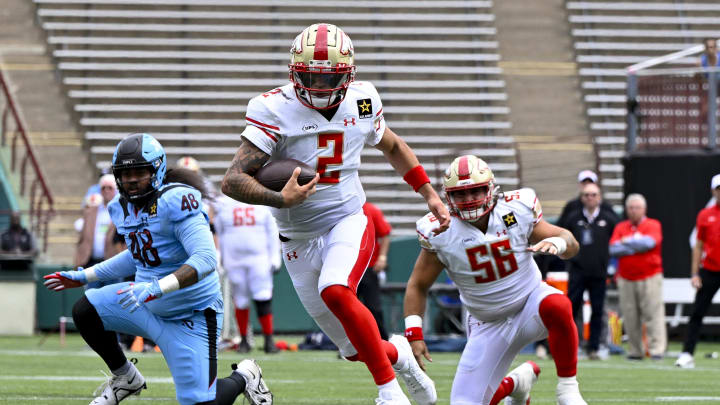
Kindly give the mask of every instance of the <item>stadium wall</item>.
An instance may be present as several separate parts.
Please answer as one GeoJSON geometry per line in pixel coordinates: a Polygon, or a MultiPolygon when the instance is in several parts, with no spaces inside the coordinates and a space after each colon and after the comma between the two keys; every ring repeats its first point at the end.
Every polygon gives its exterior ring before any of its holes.
{"type": "Polygon", "coordinates": [[[648,216],[659,220],[662,224],[663,234],[662,252],[665,278],[688,278],[690,270],[690,250],[689,239],[698,213],[707,203],[711,197],[710,182],[713,175],[720,173],[720,152],[672,153],[664,152],[661,154],[657,153],[633,154],[624,159],[624,195],[631,193],[640,193],[646,197],[648,205],[648,216]]]}

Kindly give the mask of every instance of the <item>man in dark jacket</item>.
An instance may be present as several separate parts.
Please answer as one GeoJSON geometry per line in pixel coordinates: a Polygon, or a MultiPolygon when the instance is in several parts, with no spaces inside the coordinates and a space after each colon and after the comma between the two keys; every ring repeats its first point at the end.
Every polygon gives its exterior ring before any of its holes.
{"type": "Polygon", "coordinates": [[[609,260],[609,241],[615,226],[619,221],[618,216],[610,209],[602,209],[601,204],[602,199],[600,189],[593,181],[584,186],[580,195],[581,207],[571,210],[558,225],[571,231],[580,244],[579,253],[569,261],[569,279],[568,294],[573,306],[573,314],[576,319],[583,305],[583,294],[586,289],[589,294],[592,311],[590,322],[590,335],[587,347],[590,359],[599,359],[598,353],[604,308],[606,289],[607,268],[609,260]]]}
{"type": "Polygon", "coordinates": [[[21,219],[20,212],[16,211],[11,214],[10,223],[10,227],[0,236],[1,242],[0,250],[9,253],[34,254],[36,250],[35,240],[31,233],[21,225],[21,219]]]}

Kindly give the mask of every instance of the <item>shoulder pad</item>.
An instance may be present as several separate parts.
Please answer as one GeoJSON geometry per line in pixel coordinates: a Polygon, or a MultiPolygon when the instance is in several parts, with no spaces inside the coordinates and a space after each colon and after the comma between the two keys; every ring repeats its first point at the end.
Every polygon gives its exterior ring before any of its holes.
{"type": "Polygon", "coordinates": [[[149,205],[148,210],[148,215],[157,215],[159,212],[166,216],[171,221],[175,222],[180,221],[192,215],[203,214],[203,209],[201,193],[196,189],[184,184],[178,183],[172,183],[163,187],[159,192],[157,200],[149,205]]]}
{"type": "MultiPolygon", "coordinates": [[[[272,111],[270,104],[273,100],[272,97],[279,96],[271,93],[265,93],[255,97],[249,101],[246,113],[246,124],[255,126],[263,129],[267,131],[280,132],[279,121],[276,116],[272,111]],[[271,94],[271,98],[266,96],[267,94],[271,94]]],[[[280,89],[276,89],[272,91],[280,91],[280,89]]]]}
{"type": "Polygon", "coordinates": [[[534,190],[530,188],[524,188],[507,192],[504,192],[504,202],[508,205],[517,209],[525,210],[531,213],[534,223],[537,223],[542,217],[542,208],[534,190]]]}
{"type": "Polygon", "coordinates": [[[435,236],[433,233],[433,229],[437,227],[437,223],[438,221],[432,213],[428,213],[423,217],[416,222],[416,229],[418,236],[418,240],[422,248],[432,251],[436,251],[432,243],[435,236]]]}

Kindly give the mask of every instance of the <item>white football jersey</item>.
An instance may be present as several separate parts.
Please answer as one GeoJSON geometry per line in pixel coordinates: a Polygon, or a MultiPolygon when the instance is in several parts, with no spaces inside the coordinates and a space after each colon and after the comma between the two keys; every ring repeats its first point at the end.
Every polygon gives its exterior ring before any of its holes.
{"type": "Polygon", "coordinates": [[[362,150],[365,144],[373,146],[380,141],[385,130],[381,101],[375,87],[369,82],[352,82],[334,117],[329,121],[318,112],[302,104],[297,98],[292,83],[255,97],[249,102],[246,115],[246,128],[241,135],[263,151],[271,155],[271,160],[294,159],[301,161],[316,169],[320,176],[317,192],[302,203],[289,209],[272,209],[282,235],[289,238],[311,238],[326,232],[343,218],[361,210],[365,200],[365,195],[359,179],[358,172],[362,150]]]}
{"type": "Polygon", "coordinates": [[[525,251],[529,244],[529,238],[535,226],[542,217],[542,209],[534,191],[528,188],[507,192],[500,196],[494,208],[489,214],[489,222],[486,234],[460,218],[453,216],[448,230],[435,236],[432,231],[437,227],[437,221],[433,215],[429,214],[417,221],[418,238],[422,247],[436,253],[439,259],[445,266],[449,277],[458,287],[461,300],[469,312],[479,320],[490,321],[508,317],[521,309],[530,293],[541,283],[541,274],[530,252],[525,251]]]}
{"type": "Polygon", "coordinates": [[[227,270],[231,271],[249,262],[258,263],[262,265],[280,267],[280,250],[277,226],[269,208],[265,206],[245,204],[224,195],[217,199],[215,204],[216,214],[214,220],[215,229],[219,240],[223,265],[227,270]]]}

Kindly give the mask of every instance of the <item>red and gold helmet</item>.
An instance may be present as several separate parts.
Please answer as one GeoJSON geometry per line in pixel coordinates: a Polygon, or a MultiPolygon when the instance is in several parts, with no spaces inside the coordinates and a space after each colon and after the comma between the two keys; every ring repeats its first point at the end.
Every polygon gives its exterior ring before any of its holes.
{"type": "Polygon", "coordinates": [[[291,49],[291,60],[289,65],[290,79],[293,84],[299,100],[305,105],[314,109],[328,109],[336,106],[341,103],[345,96],[348,86],[355,78],[354,51],[351,40],[341,29],[334,25],[325,23],[318,23],[310,26],[301,32],[294,40],[291,49]]]}
{"type": "Polygon", "coordinates": [[[494,207],[497,197],[497,189],[494,176],[491,170],[483,160],[473,155],[466,155],[456,158],[446,170],[443,183],[443,187],[451,211],[461,218],[468,221],[474,222],[490,212],[494,207]],[[478,188],[485,188],[485,195],[482,199],[467,201],[457,201],[454,192],[478,188]]]}

